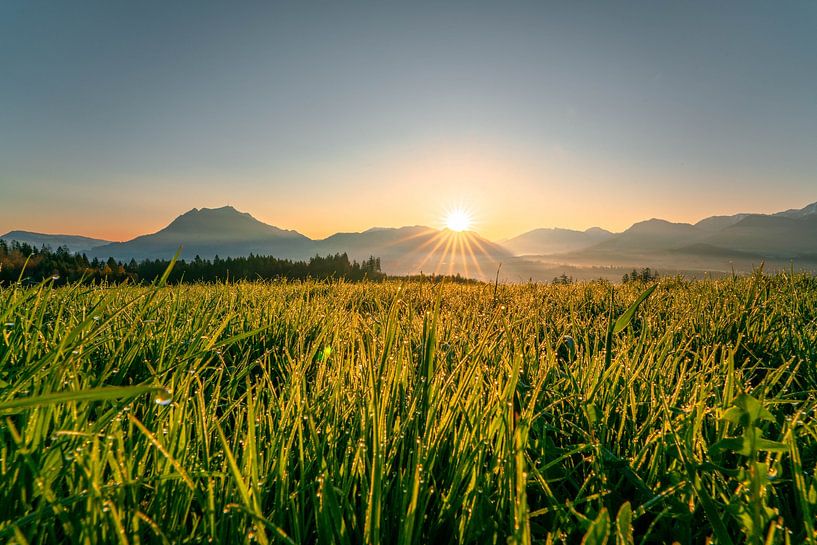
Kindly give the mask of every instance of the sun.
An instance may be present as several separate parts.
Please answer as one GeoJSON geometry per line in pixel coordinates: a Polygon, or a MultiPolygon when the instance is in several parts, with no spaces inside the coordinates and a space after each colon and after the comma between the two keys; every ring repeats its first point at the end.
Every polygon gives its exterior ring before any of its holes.
{"type": "Polygon", "coordinates": [[[471,213],[463,208],[454,208],[448,212],[445,218],[445,222],[446,228],[452,231],[459,232],[467,231],[471,228],[473,221],[471,213]]]}

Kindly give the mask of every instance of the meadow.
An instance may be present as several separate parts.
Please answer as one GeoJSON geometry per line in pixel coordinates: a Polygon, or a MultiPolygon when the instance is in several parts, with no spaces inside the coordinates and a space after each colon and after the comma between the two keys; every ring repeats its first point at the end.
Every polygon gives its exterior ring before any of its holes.
{"type": "Polygon", "coordinates": [[[511,543],[817,544],[817,278],[805,274],[756,274],[701,282],[666,277],[658,283],[544,285],[438,284],[417,281],[372,283],[280,282],[162,286],[14,285],[0,288],[0,540],[7,543],[336,543],[340,544],[511,543]]]}

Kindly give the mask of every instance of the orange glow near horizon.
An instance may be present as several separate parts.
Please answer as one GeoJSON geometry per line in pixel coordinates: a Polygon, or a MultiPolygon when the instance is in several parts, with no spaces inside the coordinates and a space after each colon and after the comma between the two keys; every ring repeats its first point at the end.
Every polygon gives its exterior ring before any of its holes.
{"type": "Polygon", "coordinates": [[[452,203],[472,216],[467,228],[492,241],[500,241],[537,228],[558,227],[581,230],[596,226],[618,233],[636,222],[656,217],[675,222],[695,222],[707,216],[744,212],[769,213],[802,206],[814,200],[812,195],[734,193],[728,173],[707,176],[707,184],[716,194],[702,201],[700,190],[690,186],[684,172],[666,173],[654,168],[626,166],[561,148],[537,155],[490,141],[449,144],[437,142],[380,150],[378,154],[357,160],[336,160],[237,172],[192,171],[165,177],[113,179],[110,185],[98,186],[92,181],[67,180],[64,184],[45,178],[29,185],[12,206],[0,206],[0,234],[13,230],[85,236],[120,241],[156,232],[192,208],[232,206],[267,224],[296,231],[317,240],[339,232],[361,232],[370,228],[418,225],[449,228],[445,203],[452,203]],[[667,191],[668,186],[685,187],[684,191],[667,191]],[[288,180],[287,185],[273,184],[272,180],[288,180]],[[638,180],[660,180],[652,186],[638,180]],[[225,179],[232,181],[226,190],[225,179]]]}

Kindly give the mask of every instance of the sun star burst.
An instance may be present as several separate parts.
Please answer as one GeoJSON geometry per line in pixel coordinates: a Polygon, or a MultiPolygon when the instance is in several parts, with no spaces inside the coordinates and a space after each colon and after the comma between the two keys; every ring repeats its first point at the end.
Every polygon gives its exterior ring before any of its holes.
{"type": "Polygon", "coordinates": [[[455,232],[461,232],[470,230],[473,222],[472,216],[470,212],[462,208],[455,208],[446,213],[445,222],[446,228],[455,232]]]}

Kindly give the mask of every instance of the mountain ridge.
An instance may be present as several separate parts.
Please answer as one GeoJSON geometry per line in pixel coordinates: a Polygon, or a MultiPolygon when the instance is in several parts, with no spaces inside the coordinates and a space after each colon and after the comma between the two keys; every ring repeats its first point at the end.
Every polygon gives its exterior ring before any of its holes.
{"type": "Polygon", "coordinates": [[[394,274],[409,274],[421,271],[450,273],[486,268],[495,268],[499,261],[512,256],[507,250],[475,233],[465,232],[455,236],[452,232],[419,225],[393,228],[373,228],[362,232],[336,233],[323,239],[314,240],[296,231],[283,229],[261,222],[248,213],[239,211],[230,206],[215,208],[194,208],[178,216],[162,229],[127,241],[111,243],[94,248],[89,252],[90,256],[105,259],[112,257],[119,261],[170,258],[181,248],[180,255],[181,259],[191,259],[197,256],[204,259],[236,257],[252,254],[292,259],[307,259],[316,255],[346,253],[351,259],[360,261],[372,256],[380,258],[384,270],[394,274]]]}
{"type": "Polygon", "coordinates": [[[66,248],[73,253],[83,253],[95,247],[111,243],[107,240],[77,235],[55,234],[50,234],[21,230],[14,230],[0,236],[0,239],[8,242],[14,241],[27,244],[38,247],[45,246],[55,249],[62,247],[66,248]]]}
{"type": "Polygon", "coordinates": [[[501,242],[502,245],[510,249],[519,255],[541,253],[556,253],[589,247],[612,236],[611,232],[598,227],[592,227],[583,231],[555,227],[553,228],[539,228],[531,230],[501,242]]]}
{"type": "Polygon", "coordinates": [[[175,218],[162,229],[121,242],[113,242],[74,235],[52,235],[23,231],[11,231],[0,238],[53,247],[66,246],[72,251],[103,259],[111,257],[121,261],[172,257],[181,246],[182,259],[244,256],[252,254],[294,259],[307,259],[317,254],[346,253],[350,258],[360,260],[371,256],[380,257],[386,271],[401,274],[492,268],[503,262],[547,259],[550,263],[621,263],[644,264],[683,260],[723,264],[737,258],[747,263],[762,260],[812,260],[817,253],[817,206],[817,201],[804,207],[771,214],[746,213],[710,216],[693,223],[673,222],[658,218],[636,222],[622,232],[614,233],[596,226],[582,231],[557,227],[534,229],[496,244],[474,232],[455,233],[420,225],[397,227],[375,227],[359,232],[339,232],[322,239],[312,239],[296,231],[267,224],[229,205],[216,208],[193,208],[175,218]]]}

